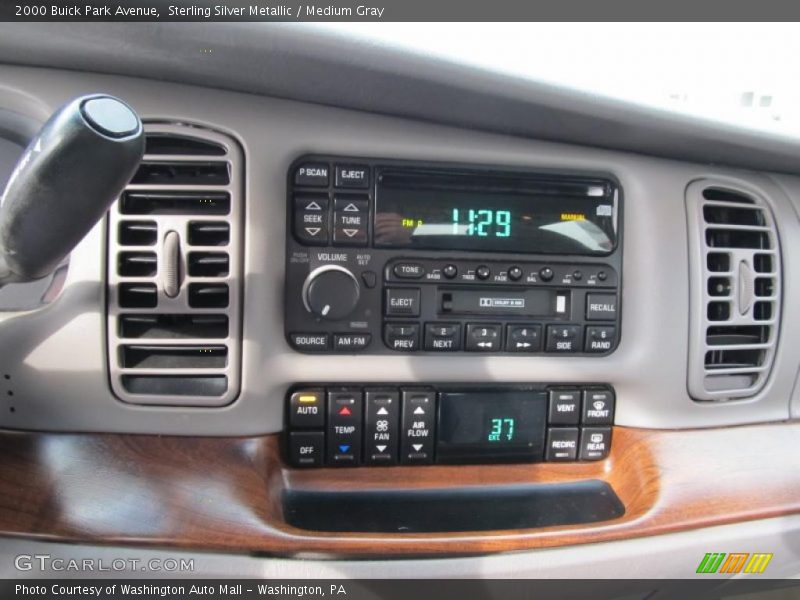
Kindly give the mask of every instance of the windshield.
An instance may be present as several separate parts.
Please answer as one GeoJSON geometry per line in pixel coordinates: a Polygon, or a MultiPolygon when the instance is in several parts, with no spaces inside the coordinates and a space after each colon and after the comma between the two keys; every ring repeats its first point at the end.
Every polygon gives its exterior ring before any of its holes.
{"type": "Polygon", "coordinates": [[[670,111],[723,122],[740,127],[800,138],[800,80],[794,62],[800,54],[800,25],[787,23],[772,24],[700,23],[690,24],[648,23],[345,23],[317,25],[324,28],[431,54],[450,60],[516,76],[670,111]]]}

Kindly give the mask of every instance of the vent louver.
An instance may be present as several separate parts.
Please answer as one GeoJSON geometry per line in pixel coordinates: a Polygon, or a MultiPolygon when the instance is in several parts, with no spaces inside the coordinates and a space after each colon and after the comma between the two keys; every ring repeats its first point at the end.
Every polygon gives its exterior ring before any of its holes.
{"type": "Polygon", "coordinates": [[[230,403],[238,394],[240,384],[241,324],[240,306],[242,279],[243,158],[238,145],[224,135],[197,127],[146,123],[146,152],[140,168],[109,214],[108,259],[108,334],[111,383],[115,394],[126,403],[195,406],[220,406],[230,403]]]}
{"type": "Polygon", "coordinates": [[[697,401],[721,401],[752,397],[762,389],[771,371],[779,329],[781,289],[781,266],[779,240],[772,212],[760,193],[721,182],[701,181],[692,183],[687,190],[687,205],[690,237],[691,289],[690,342],[688,384],[690,395],[697,401]]]}

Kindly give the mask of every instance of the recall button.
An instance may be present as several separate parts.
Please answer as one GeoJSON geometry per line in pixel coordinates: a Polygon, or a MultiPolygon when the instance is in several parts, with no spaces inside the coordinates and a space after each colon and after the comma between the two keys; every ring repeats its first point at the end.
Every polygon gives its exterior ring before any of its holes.
{"type": "Polygon", "coordinates": [[[425,269],[421,264],[415,263],[398,263],[393,268],[393,272],[396,277],[403,279],[419,279],[425,275],[425,269]]]}
{"type": "Polygon", "coordinates": [[[617,298],[616,294],[588,294],[586,302],[586,316],[587,320],[615,320],[617,316],[617,298]]]}

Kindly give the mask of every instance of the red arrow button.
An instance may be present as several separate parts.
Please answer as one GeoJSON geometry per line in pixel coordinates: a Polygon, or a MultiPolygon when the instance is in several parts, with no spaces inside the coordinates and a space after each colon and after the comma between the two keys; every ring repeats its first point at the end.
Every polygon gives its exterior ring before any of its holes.
{"type": "Polygon", "coordinates": [[[345,416],[349,416],[352,414],[350,409],[346,406],[343,406],[338,412],[339,415],[345,416]]]}

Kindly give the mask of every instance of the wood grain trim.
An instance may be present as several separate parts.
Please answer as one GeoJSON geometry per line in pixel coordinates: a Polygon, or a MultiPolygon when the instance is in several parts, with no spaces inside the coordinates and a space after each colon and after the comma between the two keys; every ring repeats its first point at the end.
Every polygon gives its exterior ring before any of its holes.
{"type": "Polygon", "coordinates": [[[310,555],[338,557],[465,555],[625,539],[800,512],[800,422],[697,431],[661,431],[615,428],[610,458],[597,463],[490,466],[450,466],[301,470],[286,469],[280,458],[278,435],[253,438],[195,438],[119,435],[0,433],[0,534],[54,540],[262,553],[276,555],[310,555]],[[610,482],[627,509],[620,519],[595,524],[527,530],[445,534],[328,534],[298,530],[284,524],[280,502],[283,489],[390,489],[569,481],[593,477],[610,482]]]}

